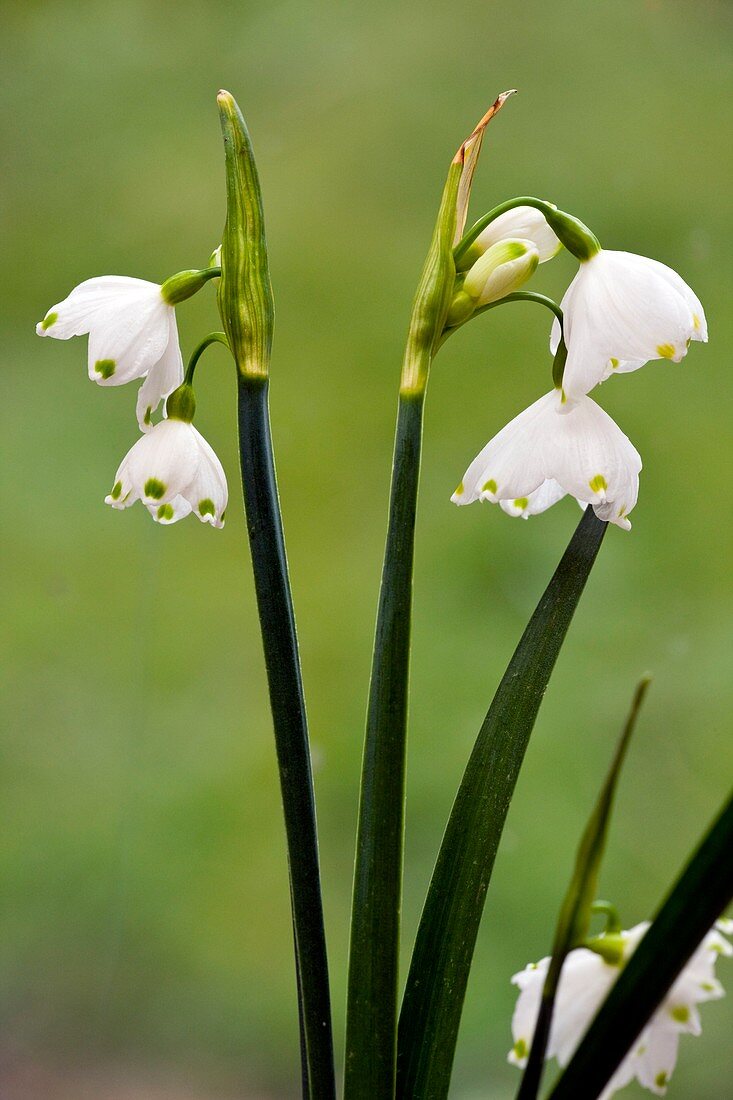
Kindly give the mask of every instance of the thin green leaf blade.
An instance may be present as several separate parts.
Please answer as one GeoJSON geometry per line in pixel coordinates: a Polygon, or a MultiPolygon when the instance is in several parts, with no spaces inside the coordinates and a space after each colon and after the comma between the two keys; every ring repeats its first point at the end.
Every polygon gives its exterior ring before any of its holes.
{"type": "Polygon", "coordinates": [[[580,842],[572,878],[560,910],[552,951],[552,955],[543,989],[540,1009],[531,1043],[529,1059],[517,1095],[517,1100],[535,1100],[540,1086],[558,986],[564,962],[569,952],[586,938],[589,928],[593,902],[597,894],[600,867],[605,849],[609,823],[617,784],[630,741],[650,680],[646,676],[637,686],[628,716],[605,780],[580,842]]]}
{"type": "Polygon", "coordinates": [[[554,665],[607,528],[588,507],[527,627],[503,677],[477,739],[450,816],[420,922],[400,1018],[398,1057],[398,1096],[404,1100],[443,1100],[447,1095],[467,981],[494,860],[526,747],[554,665]]]}
{"type": "Polygon", "coordinates": [[[708,931],[733,898],[733,798],[732,794],[660,909],[651,926],[627,964],[551,1094],[550,1100],[575,1100],[579,1097],[595,1097],[599,1095],[708,931]]]}

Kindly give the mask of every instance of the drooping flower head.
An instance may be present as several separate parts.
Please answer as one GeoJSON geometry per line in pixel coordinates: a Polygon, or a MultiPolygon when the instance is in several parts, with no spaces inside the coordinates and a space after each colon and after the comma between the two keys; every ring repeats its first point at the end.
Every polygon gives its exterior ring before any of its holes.
{"type": "MultiPolygon", "coordinates": [[[[707,324],[703,308],[697,296],[676,272],[658,261],[625,252],[602,249],[582,263],[561,304],[564,315],[563,333],[568,352],[563,381],[564,395],[571,404],[612,374],[636,370],[650,360],[663,359],[680,362],[692,341],[707,341],[707,324]]],[[[555,353],[560,339],[560,323],[554,322],[550,347],[555,353]]]]}
{"type": "MultiPolygon", "coordinates": [[[[733,922],[721,921],[706,936],[681,973],[652,1018],[607,1085],[599,1100],[607,1100],[634,1079],[657,1095],[664,1095],[677,1060],[679,1038],[682,1033],[701,1034],[698,1004],[724,996],[724,990],[715,975],[715,965],[720,955],[733,956],[733,948],[721,932],[733,933],[733,922]]],[[[597,940],[599,951],[580,946],[569,953],[562,969],[546,1053],[546,1059],[556,1058],[561,1067],[567,1065],[623,967],[647,931],[650,922],[642,922],[631,929],[612,935],[620,947],[615,957],[603,952],[603,936],[597,940]]],[[[512,1021],[513,1047],[508,1056],[510,1062],[520,1067],[526,1065],[538,1016],[543,988],[550,962],[548,956],[513,976],[512,981],[520,990],[512,1021]]]]}
{"type": "Polygon", "coordinates": [[[169,403],[168,418],[156,424],[134,444],[118,468],[112,489],[104,502],[118,509],[127,508],[139,499],[144,503],[154,520],[164,524],[174,523],[192,512],[202,521],[219,528],[223,526],[228,494],[226,476],[219,460],[212,448],[189,420],[175,415],[175,408],[170,407],[176,393],[169,403]]]}
{"type": "Polygon", "coordinates": [[[161,400],[178,387],[183,379],[183,368],[174,309],[164,298],[160,284],[123,276],[103,276],[82,282],[61,302],[53,306],[36,328],[38,335],[63,339],[88,334],[88,372],[90,379],[104,386],[118,386],[136,379],[146,378],[138,394],[137,415],[141,428],[145,429],[161,400]]]}
{"type": "Polygon", "coordinates": [[[517,416],[488,443],[469,466],[460,485],[451,498],[454,503],[464,505],[479,500],[499,503],[508,514],[526,517],[544,511],[568,493],[584,504],[591,504],[599,518],[629,529],[628,515],[636,503],[641,459],[633,445],[610,417],[590,398],[583,396],[567,415],[559,415],[557,391],[551,391],[517,416]]]}

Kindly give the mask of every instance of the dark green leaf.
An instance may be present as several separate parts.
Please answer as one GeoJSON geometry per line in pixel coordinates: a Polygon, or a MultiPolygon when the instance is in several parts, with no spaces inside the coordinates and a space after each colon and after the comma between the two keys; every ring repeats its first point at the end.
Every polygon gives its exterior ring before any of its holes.
{"type": "Polygon", "coordinates": [[[497,849],[527,744],[554,665],[607,527],[588,507],[508,666],[484,722],[462,780],[441,847],[419,927],[400,1018],[398,1058],[398,1095],[405,1100],[442,1100],[447,1094],[464,997],[477,934],[497,849]]]}

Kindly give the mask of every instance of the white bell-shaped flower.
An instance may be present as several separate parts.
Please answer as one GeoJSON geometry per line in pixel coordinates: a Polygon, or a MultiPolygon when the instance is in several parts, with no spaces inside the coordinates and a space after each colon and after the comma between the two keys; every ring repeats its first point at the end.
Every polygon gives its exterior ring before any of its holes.
{"type": "Polygon", "coordinates": [[[38,335],[64,339],[88,333],[88,376],[101,385],[116,386],[140,378],[145,378],[138,395],[137,418],[143,431],[150,425],[152,415],[162,400],[177,388],[183,380],[183,369],[174,308],[164,299],[160,284],[123,276],[104,276],[87,280],[76,287],[66,299],[52,307],[36,329],[38,335]]]}
{"type": "Polygon", "coordinates": [[[508,211],[496,218],[481,232],[472,246],[471,256],[477,248],[484,252],[500,241],[508,239],[521,239],[531,242],[537,251],[539,263],[543,263],[552,258],[561,250],[562,244],[547,223],[543,214],[537,209],[527,206],[520,206],[508,211]]]}
{"type": "MultiPolygon", "coordinates": [[[[724,996],[724,991],[714,972],[717,959],[722,955],[733,956],[733,948],[720,932],[731,932],[730,922],[720,922],[706,936],[605,1088],[599,1100],[607,1100],[634,1079],[657,1095],[664,1095],[677,1060],[679,1037],[683,1032],[698,1035],[701,1029],[697,1004],[724,996]]],[[[571,951],[566,958],[560,978],[545,1058],[556,1058],[560,1066],[567,1065],[626,962],[649,927],[649,922],[643,922],[613,938],[621,943],[621,957],[618,963],[607,962],[598,952],[582,947],[571,951]]],[[[507,1058],[520,1068],[526,1065],[539,1012],[542,991],[551,959],[547,957],[535,964],[531,964],[511,979],[520,991],[512,1021],[513,1047],[507,1058]]]]}
{"type": "Polygon", "coordinates": [[[637,502],[641,458],[633,445],[611,418],[590,398],[582,397],[567,415],[558,414],[557,391],[551,391],[517,416],[488,443],[470,465],[451,500],[460,506],[480,499],[500,504],[508,514],[528,516],[545,510],[568,493],[585,505],[591,504],[599,518],[629,530],[628,514],[637,502]]]}
{"type": "Polygon", "coordinates": [[[118,468],[113,487],[105,502],[115,508],[125,509],[140,498],[156,521],[165,524],[173,523],[192,512],[202,521],[219,528],[223,526],[228,494],[226,477],[220,461],[205,439],[190,422],[172,417],[156,424],[134,444],[118,468]]]}
{"type": "MultiPolygon", "coordinates": [[[[675,271],[655,260],[621,251],[601,250],[583,263],[562,300],[564,337],[568,352],[563,381],[563,390],[569,404],[586,394],[611,374],[634,371],[652,359],[665,359],[680,363],[692,341],[707,341],[707,326],[703,307],[691,289],[675,271]]],[[[554,321],[550,347],[554,355],[560,339],[560,323],[554,321]]]]}

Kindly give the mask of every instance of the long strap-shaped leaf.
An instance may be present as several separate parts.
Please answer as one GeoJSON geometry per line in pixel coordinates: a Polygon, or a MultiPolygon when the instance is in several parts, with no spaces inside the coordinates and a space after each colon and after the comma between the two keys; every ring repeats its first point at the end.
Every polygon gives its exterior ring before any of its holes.
{"type": "Polygon", "coordinates": [[[569,1064],[551,1094],[551,1100],[576,1100],[580,1097],[591,1099],[599,1095],[701,941],[733,897],[733,795],[708,832],[661,908],[652,925],[627,964],[569,1064]]]}
{"type": "Polygon", "coordinates": [[[400,1018],[398,1057],[398,1096],[404,1100],[442,1100],[447,1096],[460,1019],[474,948],[496,852],[524,754],[550,676],[607,527],[588,507],[508,666],[481,729],[454,803],[433,875],[417,935],[400,1018]]]}

